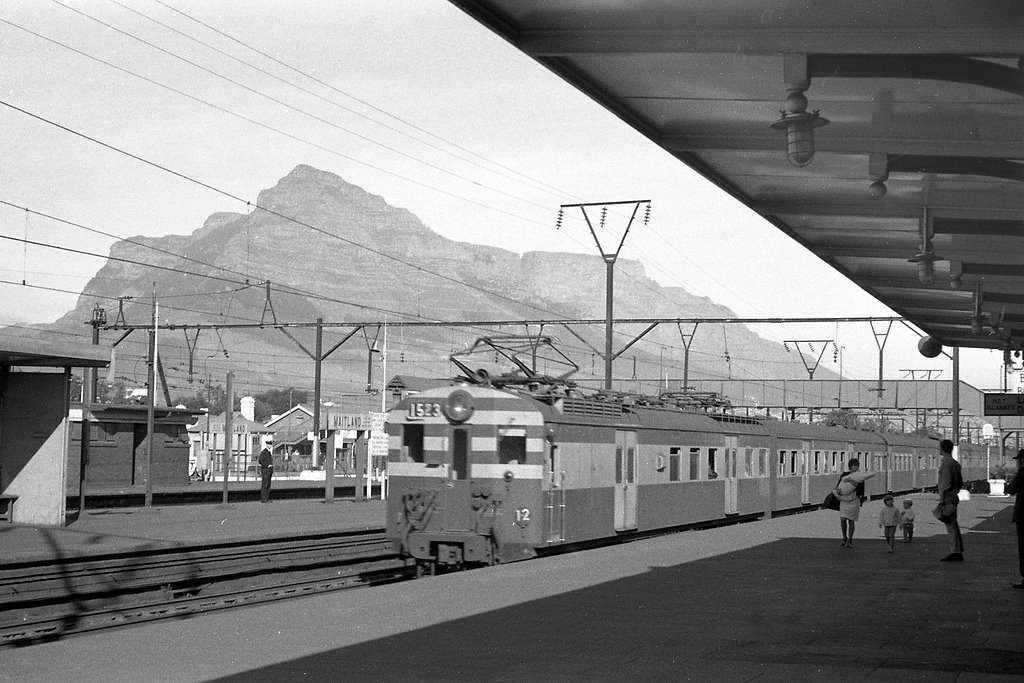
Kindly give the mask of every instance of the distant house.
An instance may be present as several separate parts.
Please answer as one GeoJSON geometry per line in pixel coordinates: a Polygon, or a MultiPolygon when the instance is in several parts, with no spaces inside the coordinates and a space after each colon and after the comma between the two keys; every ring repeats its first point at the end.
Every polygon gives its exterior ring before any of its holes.
{"type": "Polygon", "coordinates": [[[225,414],[203,416],[188,428],[193,449],[192,468],[201,474],[205,468],[215,476],[222,476],[224,469],[224,459],[228,444],[230,443],[232,459],[228,464],[229,478],[245,479],[256,476],[256,459],[263,447],[273,447],[274,432],[265,425],[254,420],[254,398],[245,396],[241,400],[241,411],[232,412],[230,440],[225,438],[225,414]]]}
{"type": "MultiPolygon", "coordinates": [[[[313,413],[311,408],[304,405],[295,406],[285,413],[273,417],[266,424],[266,428],[273,431],[273,448],[276,468],[281,467],[283,472],[297,469],[322,469],[328,454],[332,454],[335,473],[341,475],[354,473],[358,456],[366,453],[375,414],[379,414],[379,398],[371,395],[347,395],[339,401],[322,405],[319,417],[319,432],[320,449],[318,454],[313,455],[313,413]]],[[[384,466],[382,462],[373,464],[380,469],[384,466]]]]}
{"type": "Polygon", "coordinates": [[[293,407],[281,415],[274,415],[264,426],[273,433],[273,443],[272,450],[275,460],[275,470],[280,465],[283,471],[301,470],[309,468],[311,464],[311,442],[309,435],[312,428],[312,410],[301,404],[293,407]]]}

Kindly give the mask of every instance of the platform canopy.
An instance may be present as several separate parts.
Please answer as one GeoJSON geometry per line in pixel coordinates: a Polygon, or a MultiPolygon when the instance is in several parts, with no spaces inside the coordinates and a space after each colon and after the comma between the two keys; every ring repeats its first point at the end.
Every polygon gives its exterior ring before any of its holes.
{"type": "Polygon", "coordinates": [[[60,367],[106,367],[110,362],[110,350],[81,343],[38,338],[32,338],[0,333],[0,367],[9,366],[60,367]]]}
{"type": "Polygon", "coordinates": [[[946,345],[1019,350],[1024,340],[1024,4],[1018,0],[529,0],[451,0],[455,4],[607,108],[645,136],[723,188],[892,309],[946,345]]]}

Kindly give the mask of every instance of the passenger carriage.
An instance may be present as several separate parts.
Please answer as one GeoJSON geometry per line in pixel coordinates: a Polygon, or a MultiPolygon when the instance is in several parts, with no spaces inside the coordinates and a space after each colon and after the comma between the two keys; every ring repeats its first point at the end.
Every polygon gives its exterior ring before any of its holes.
{"type": "MultiPolygon", "coordinates": [[[[675,406],[647,404],[606,395],[585,396],[561,386],[548,386],[536,392],[497,388],[482,382],[435,387],[405,399],[389,415],[389,491],[387,533],[397,550],[425,569],[469,563],[494,564],[533,557],[539,549],[667,528],[711,523],[817,507],[853,457],[878,475],[866,481],[866,494],[904,493],[935,485],[936,441],[909,436],[688,411],[675,406]]],[[[964,478],[973,472],[973,459],[969,459],[964,478]]]]}

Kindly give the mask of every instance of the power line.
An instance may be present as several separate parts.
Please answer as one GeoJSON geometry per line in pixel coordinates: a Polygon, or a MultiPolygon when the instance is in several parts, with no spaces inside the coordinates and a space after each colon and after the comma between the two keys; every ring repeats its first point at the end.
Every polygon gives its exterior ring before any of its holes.
{"type": "MultiPolygon", "coordinates": [[[[151,83],[153,84],[194,100],[228,114],[239,118],[255,125],[266,128],[272,131],[290,138],[313,146],[328,152],[335,153],[333,151],[311,142],[291,135],[271,126],[264,124],[218,106],[177,89],[170,87],[124,68],[111,63],[105,60],[98,58],[59,42],[8,21],[0,19],[1,21],[35,36],[81,55],[110,67],[151,83]]],[[[179,177],[197,183],[201,186],[214,191],[220,191],[211,186],[161,166],[152,162],[149,162],[141,158],[114,147],[101,143],[97,140],[71,130],[41,117],[39,117],[7,103],[3,102],[6,105],[35,117],[43,121],[61,128],[69,132],[80,135],[84,138],[113,150],[127,155],[132,158],[154,166],[179,177]]],[[[110,28],[135,39],[163,52],[170,54],[176,58],[183,59],[165,50],[127,33],[72,8],[67,8],[110,28]]],[[[520,302],[504,297],[497,293],[488,291],[453,278],[446,278],[453,282],[478,290],[490,296],[496,296],[513,302],[519,304],[520,302]]],[[[667,301],[672,301],[663,291],[656,290],[646,283],[642,282],[638,282],[640,286],[654,293],[667,301]]],[[[386,257],[395,258],[350,240],[346,240],[332,233],[325,232],[325,233],[359,247],[366,248],[386,257]]],[[[424,272],[430,273],[440,277],[445,277],[433,271],[405,262],[400,259],[395,259],[424,272]]],[[[247,206],[255,206],[250,202],[222,191],[220,192],[238,201],[244,201],[247,206]]],[[[430,189],[434,189],[445,193],[446,194],[452,194],[424,184],[418,183],[430,189]]],[[[187,60],[183,60],[199,68],[206,69],[187,60]]],[[[359,161],[343,154],[341,156],[347,159],[359,161]]],[[[498,210],[488,205],[480,204],[486,208],[498,210]]],[[[353,302],[344,302],[354,306],[361,306],[353,302]]],[[[538,310],[544,309],[528,304],[527,305],[538,310]]],[[[657,344],[650,340],[645,340],[645,343],[657,344]]],[[[376,166],[370,165],[379,170],[389,172],[376,166]]],[[[313,226],[306,224],[307,228],[318,229],[313,226]]],[[[56,0],[52,0],[57,4],[67,7],[56,0]]],[[[289,219],[282,214],[275,214],[286,219],[289,219]]],[[[461,199],[467,199],[453,194],[451,195],[461,199]]],[[[630,279],[636,281],[632,276],[626,275],[630,279]]],[[[480,203],[471,200],[466,200],[478,204],[480,203]]],[[[412,180],[402,176],[398,176],[408,180],[412,180]]]]}
{"type": "MultiPolygon", "coordinates": [[[[106,66],[216,110],[245,122],[338,157],[361,165],[439,193],[479,206],[486,209],[528,222],[541,223],[499,208],[440,188],[362,160],[285,131],[176,88],[75,48],[26,28],[8,20],[0,18],[0,22],[8,25],[106,66]]],[[[182,174],[174,174],[184,178],[182,174]]],[[[35,117],[45,121],[42,117],[35,117]]],[[[204,185],[208,189],[214,188],[204,185]]],[[[87,138],[94,142],[98,141],[87,138]]]]}
{"type": "MultiPolygon", "coordinates": [[[[31,31],[11,22],[0,19],[2,21],[40,38],[56,44],[88,58],[99,62],[109,67],[113,68],[174,92],[181,95],[194,100],[228,114],[239,118],[255,125],[266,128],[272,131],[303,143],[312,145],[317,148],[330,153],[337,153],[334,151],[307,140],[304,140],[273,127],[272,127],[218,106],[177,89],[170,87],[124,68],[113,64],[107,61],[93,56],[37,33],[31,31]]],[[[235,81],[210,70],[182,57],[122,30],[88,15],[83,12],[67,6],[57,0],[52,0],[56,4],[60,5],[85,17],[151,47],[209,73],[218,77],[223,78],[234,84],[261,95],[261,93],[235,81]]],[[[506,212],[500,210],[494,207],[471,200],[419,182],[397,174],[392,174],[407,180],[420,184],[429,189],[433,189],[455,197],[461,199],[477,204],[486,208],[502,212],[527,221],[534,222],[529,219],[506,212]]],[[[626,277],[636,282],[642,287],[671,303],[672,299],[665,292],[655,289],[646,283],[639,281],[626,273],[626,277]]],[[[338,154],[342,157],[360,163],[365,163],[344,154],[338,154]]],[[[298,109],[280,101],[274,98],[269,98],[275,101],[298,111],[298,109]]],[[[369,163],[368,165],[383,172],[392,173],[369,163]]],[[[657,261],[652,261],[657,268],[658,266],[657,261]]],[[[323,121],[329,125],[334,125],[329,122],[323,121]]],[[[322,121],[319,117],[313,117],[322,121]]],[[[655,343],[648,340],[648,343],[655,343]]],[[[513,197],[525,201],[521,198],[513,197]]]]}
{"type": "MultiPolygon", "coordinates": [[[[550,192],[554,196],[564,197],[567,193],[478,154],[471,150],[421,127],[318,78],[207,23],[200,20],[195,17],[160,0],[154,0],[158,4],[259,55],[334,92],[344,96],[432,138],[532,183],[539,189],[550,192]]],[[[424,144],[431,144],[419,139],[379,121],[369,119],[380,125],[424,144]]],[[[346,107],[345,110],[366,118],[371,118],[346,107]]],[[[451,154],[440,147],[430,145],[439,151],[451,154]]],[[[456,157],[465,161],[465,157],[456,157]]],[[[251,66],[261,71],[258,67],[251,66]]]]}

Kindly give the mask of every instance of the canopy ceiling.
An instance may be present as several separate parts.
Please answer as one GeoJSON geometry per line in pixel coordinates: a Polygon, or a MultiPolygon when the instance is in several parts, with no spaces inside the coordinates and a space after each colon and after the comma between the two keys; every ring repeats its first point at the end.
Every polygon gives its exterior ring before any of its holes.
{"type": "Polygon", "coordinates": [[[1019,350],[1024,342],[1024,3],[1014,0],[521,0],[451,0],[456,5],[600,103],[657,144],[722,187],[885,304],[946,345],[1019,350]],[[787,161],[785,131],[772,128],[790,99],[790,111],[800,114],[800,92],[806,99],[808,116],[816,110],[829,122],[814,129],[814,158],[802,168],[787,161]]]}

